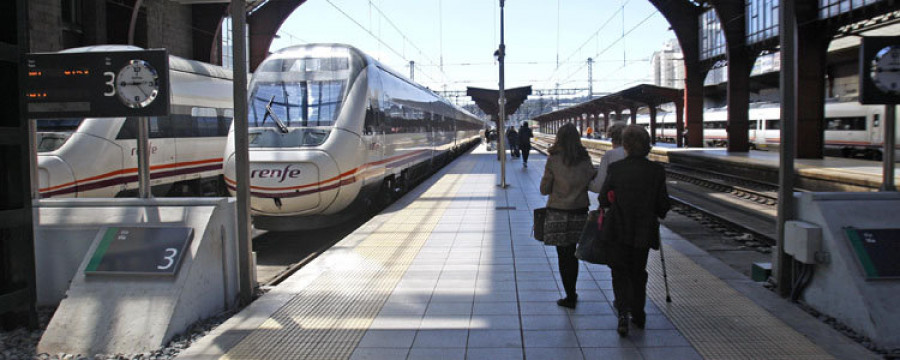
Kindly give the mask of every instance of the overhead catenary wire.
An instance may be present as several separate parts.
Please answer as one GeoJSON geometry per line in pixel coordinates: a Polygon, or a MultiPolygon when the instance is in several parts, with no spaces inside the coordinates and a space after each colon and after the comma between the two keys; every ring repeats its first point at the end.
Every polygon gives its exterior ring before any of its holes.
{"type": "MultiPolygon", "coordinates": [[[[405,56],[392,47],[379,37],[370,30],[361,24],[355,19],[335,4],[330,0],[324,0],[328,3],[333,7],[339,12],[371,36],[381,44],[388,48],[392,52],[399,57],[405,61],[409,61],[405,56]]],[[[423,75],[433,82],[439,82],[429,75],[423,71],[422,75],[423,75]]]]}
{"type": "MultiPolygon", "coordinates": [[[[632,27],[623,33],[623,35],[618,38],[607,46],[602,50],[592,57],[592,58],[596,59],[614,46],[621,41],[626,37],[632,32],[638,28],[655,15],[659,13],[658,10],[654,10],[644,18],[632,27]]],[[[563,79],[560,81],[564,82],[571,78],[587,66],[585,61],[582,65],[563,79]]]]}
{"type": "Polygon", "coordinates": [[[630,0],[624,4],[617,10],[606,19],[594,33],[590,36],[574,51],[564,60],[561,62],[559,62],[558,55],[558,48],[557,51],[557,66],[551,74],[546,81],[550,81],[559,69],[559,64],[567,64],[572,57],[576,55],[585,46],[594,38],[597,38],[601,30],[603,30],[616,16],[624,7],[630,0]]]}

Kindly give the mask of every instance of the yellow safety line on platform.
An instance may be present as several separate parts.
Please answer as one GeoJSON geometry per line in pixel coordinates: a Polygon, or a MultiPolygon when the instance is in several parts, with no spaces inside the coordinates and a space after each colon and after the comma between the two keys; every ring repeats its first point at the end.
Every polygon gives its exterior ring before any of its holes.
{"type": "MultiPolygon", "coordinates": [[[[330,267],[262,324],[228,352],[221,359],[348,359],[369,327],[444,213],[451,200],[415,201],[396,211],[385,211],[356,231],[369,234],[361,239],[351,236],[335,245],[330,251],[340,251],[340,263],[330,267]],[[379,222],[383,222],[375,227],[369,225],[379,222]]],[[[464,175],[446,174],[416,199],[451,199],[463,184],[464,175]]]]}
{"type": "Polygon", "coordinates": [[[665,293],[658,251],[651,251],[648,267],[650,278],[648,282],[648,296],[705,359],[833,359],[831,355],[786,324],[678,251],[667,246],[664,250],[672,303],[665,303],[665,293]]]}

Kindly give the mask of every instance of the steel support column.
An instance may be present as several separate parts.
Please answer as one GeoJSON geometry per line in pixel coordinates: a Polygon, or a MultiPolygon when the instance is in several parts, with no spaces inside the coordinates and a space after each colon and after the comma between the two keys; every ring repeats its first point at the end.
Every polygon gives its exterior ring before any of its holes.
{"type": "Polygon", "coordinates": [[[750,73],[752,69],[753,61],[742,45],[729,49],[728,63],[727,103],[728,108],[727,133],[727,151],[732,152],[749,152],[749,85],[750,73]]]}
{"type": "Polygon", "coordinates": [[[650,120],[650,133],[651,139],[650,137],[651,144],[656,145],[657,131],[656,120],[657,110],[655,104],[648,104],[649,108],[650,120]]]}
{"type": "Polygon", "coordinates": [[[833,34],[825,28],[824,22],[816,21],[816,2],[806,2],[804,5],[797,3],[797,64],[803,64],[797,67],[797,105],[796,109],[797,119],[796,128],[797,132],[796,157],[802,159],[821,159],[824,155],[824,140],[825,72],[827,65],[827,49],[833,34]]]}
{"type": "Polygon", "coordinates": [[[685,145],[683,140],[684,122],[684,103],[675,102],[676,112],[676,147],[684,147],[685,145]]]}
{"type": "Polygon", "coordinates": [[[685,60],[686,75],[685,79],[684,108],[686,120],[686,126],[688,134],[687,139],[687,146],[694,147],[703,147],[703,83],[706,72],[702,70],[702,66],[698,63],[692,64],[685,60]]]}

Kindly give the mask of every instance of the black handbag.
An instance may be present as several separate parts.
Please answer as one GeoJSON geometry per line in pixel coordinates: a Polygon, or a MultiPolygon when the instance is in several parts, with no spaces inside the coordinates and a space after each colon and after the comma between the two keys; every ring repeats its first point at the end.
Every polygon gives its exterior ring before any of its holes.
{"type": "Polygon", "coordinates": [[[575,256],[580,260],[595,264],[608,264],[609,251],[608,250],[608,242],[604,241],[601,230],[604,222],[604,211],[602,210],[592,210],[589,213],[576,248],[575,256]]]}
{"type": "Polygon", "coordinates": [[[544,228],[546,220],[547,214],[547,210],[546,206],[541,208],[537,208],[533,210],[533,234],[535,239],[539,241],[543,241],[544,237],[544,228]]]}

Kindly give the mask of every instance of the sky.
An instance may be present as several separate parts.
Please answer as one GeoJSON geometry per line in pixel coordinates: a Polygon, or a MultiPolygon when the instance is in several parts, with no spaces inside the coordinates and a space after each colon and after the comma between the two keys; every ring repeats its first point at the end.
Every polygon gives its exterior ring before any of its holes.
{"type": "MultiPolygon", "coordinates": [[[[270,52],[295,44],[334,42],[355,46],[397,71],[409,76],[409,61],[415,61],[415,81],[434,90],[465,90],[467,86],[497,89],[499,80],[499,67],[492,54],[500,45],[500,9],[498,0],[306,0],[284,23],[271,47],[270,52]]],[[[650,83],[650,58],[653,52],[661,49],[666,41],[675,37],[662,15],[647,0],[507,0],[504,8],[505,88],[531,85],[533,89],[588,88],[588,57],[593,58],[593,93],[613,92],[641,83],[650,83]]]]}

